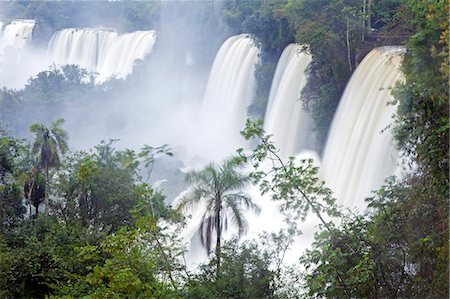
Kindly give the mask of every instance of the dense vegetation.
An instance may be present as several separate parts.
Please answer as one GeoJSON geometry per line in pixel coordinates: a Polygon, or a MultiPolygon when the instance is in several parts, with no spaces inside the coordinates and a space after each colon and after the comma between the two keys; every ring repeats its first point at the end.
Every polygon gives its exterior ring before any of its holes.
{"type": "MultiPolygon", "coordinates": [[[[40,73],[23,90],[2,89],[0,102],[0,121],[7,126],[0,132],[0,298],[449,298],[448,7],[447,1],[248,1],[225,2],[223,12],[230,32],[250,32],[256,35],[263,50],[257,97],[262,98],[252,106],[255,113],[262,114],[276,60],[286,44],[295,41],[309,45],[314,62],[309,69],[310,82],[304,92],[306,104],[316,117],[317,129],[326,132],[346,82],[364,53],[386,40],[372,40],[368,30],[395,32],[401,28],[404,35],[398,37],[402,43],[407,37],[407,51],[403,63],[405,81],[394,89],[399,110],[393,125],[399,149],[406,153],[406,175],[391,179],[368,200],[369,209],[363,213],[350,213],[336,206],[330,190],[317,179],[318,170],[310,160],[297,162],[278,158],[277,150],[258,122],[249,121],[242,135],[248,139],[256,139],[254,151],[240,151],[236,158],[188,174],[193,190],[182,204],[208,199],[201,229],[209,253],[215,235],[216,252],[195,272],[187,268],[183,259],[184,245],[178,234],[185,224],[180,212],[165,204],[165,196],[154,189],[143,174],[160,156],[172,156],[168,148],[144,146],[141,151],[117,149],[114,141],[102,142],[88,152],[71,149],[63,120],[57,119],[68,105],[89,105],[92,101],[115,101],[122,92],[139,84],[139,76],[145,67],[138,63],[133,74],[125,80],[110,80],[101,85],[94,84],[93,75],[72,65],[40,73]],[[245,227],[242,208],[258,208],[240,191],[246,181],[258,184],[262,192],[271,192],[283,211],[291,218],[289,230],[241,243],[238,238],[228,241],[219,238],[224,227],[221,209],[226,205],[233,213],[241,233],[245,227]],[[302,219],[313,213],[322,222],[313,245],[299,261],[303,268],[283,266],[284,253],[300,229],[292,219],[302,219]],[[254,168],[247,177],[237,165],[247,163],[254,168]],[[274,163],[270,172],[261,167],[267,159],[274,163]],[[339,225],[329,221],[329,216],[342,219],[339,225]],[[32,133],[31,141],[16,137],[32,133]]],[[[53,5],[45,2],[17,3],[14,6],[25,18],[37,13],[37,8],[53,5]]],[[[140,13],[143,4],[153,8],[154,4],[114,2],[122,12],[129,11],[129,20],[148,20],[141,14],[141,18],[125,7],[137,7],[134,13],[140,13]]],[[[44,21],[49,11],[39,13],[44,21]]]]}

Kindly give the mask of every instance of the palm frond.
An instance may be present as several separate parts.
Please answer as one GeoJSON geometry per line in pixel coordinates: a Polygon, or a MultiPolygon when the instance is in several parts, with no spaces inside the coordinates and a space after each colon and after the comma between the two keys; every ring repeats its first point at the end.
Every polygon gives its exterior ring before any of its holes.
{"type": "Polygon", "coordinates": [[[222,175],[221,179],[225,190],[230,191],[239,190],[245,187],[249,182],[249,178],[245,174],[241,173],[242,165],[238,164],[232,159],[226,159],[221,165],[221,173],[222,175]]]}
{"type": "Polygon", "coordinates": [[[245,219],[243,210],[240,207],[238,201],[235,200],[231,197],[226,196],[228,197],[225,197],[225,202],[228,208],[230,208],[232,213],[232,219],[235,225],[237,226],[238,230],[238,237],[241,237],[246,231],[248,227],[248,225],[246,219],[245,219]]]}
{"type": "Polygon", "coordinates": [[[198,230],[199,235],[200,233],[200,239],[202,246],[204,246],[206,250],[208,255],[211,253],[212,241],[213,233],[215,232],[218,219],[217,218],[214,214],[212,214],[207,210],[206,210],[203,215],[198,230]]]}
{"type": "Polygon", "coordinates": [[[43,134],[46,130],[45,126],[42,124],[38,123],[34,123],[29,127],[29,131],[36,134],[43,134]]]}
{"type": "Polygon", "coordinates": [[[237,201],[239,201],[240,205],[242,205],[247,209],[252,211],[258,214],[262,211],[261,210],[259,206],[253,202],[252,198],[246,194],[242,192],[238,192],[238,193],[229,194],[228,196],[232,198],[237,201]]]}
{"type": "Polygon", "coordinates": [[[32,147],[32,154],[37,154],[40,150],[44,143],[43,134],[37,134],[35,138],[35,140],[32,147]]]}
{"type": "Polygon", "coordinates": [[[179,212],[187,211],[185,210],[190,206],[195,206],[200,203],[202,199],[204,199],[207,195],[207,191],[201,188],[195,188],[189,192],[184,196],[180,198],[178,202],[175,206],[175,210],[179,212]]]}
{"type": "Polygon", "coordinates": [[[209,164],[203,169],[199,171],[190,171],[186,176],[186,181],[190,184],[204,186],[208,188],[209,190],[213,190],[215,189],[214,180],[214,173],[217,171],[212,163],[210,164],[209,164]]]}
{"type": "Polygon", "coordinates": [[[64,118],[59,118],[55,120],[54,120],[51,125],[53,129],[54,128],[58,128],[65,122],[64,118]]]}

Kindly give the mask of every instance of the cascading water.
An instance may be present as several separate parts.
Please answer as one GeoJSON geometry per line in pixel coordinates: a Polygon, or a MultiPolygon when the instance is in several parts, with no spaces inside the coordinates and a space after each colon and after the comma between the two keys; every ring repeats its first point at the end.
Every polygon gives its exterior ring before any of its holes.
{"type": "Polygon", "coordinates": [[[322,164],[321,173],[326,183],[335,193],[338,202],[348,207],[356,207],[361,209],[365,207],[363,199],[370,196],[370,192],[380,187],[386,177],[393,174],[397,166],[397,153],[390,130],[386,128],[393,122],[392,118],[395,112],[395,107],[387,103],[392,99],[390,90],[398,80],[402,79],[400,66],[403,48],[397,47],[383,47],[372,50],[364,59],[356,70],[346,88],[333,121],[325,149],[322,164]]]}
{"type": "MultiPolygon", "coordinates": [[[[392,47],[374,49],[363,61],[353,75],[345,91],[334,120],[325,151],[322,164],[315,152],[304,151],[299,154],[295,155],[295,151],[286,154],[297,156],[295,160],[313,158],[315,166],[320,166],[321,174],[330,188],[334,191],[339,203],[349,207],[365,208],[363,199],[380,186],[386,177],[393,174],[396,168],[397,154],[393,144],[392,134],[387,128],[392,122],[392,117],[396,108],[387,104],[391,99],[390,89],[397,81],[402,79],[402,75],[399,69],[401,60],[402,48],[392,47]]],[[[248,215],[250,231],[246,238],[256,238],[262,230],[275,231],[282,227],[283,217],[267,194],[261,196],[255,187],[250,190],[253,197],[262,208],[262,214],[258,216],[254,215],[248,215]]],[[[286,253],[285,262],[290,263],[295,261],[313,241],[314,234],[320,221],[315,215],[311,214],[303,221],[297,223],[303,234],[296,238],[291,250],[286,253]]],[[[279,69],[288,71],[288,54],[283,53],[278,64],[273,83],[266,118],[265,128],[267,132],[274,134],[273,138],[281,148],[284,143],[276,138],[276,134],[267,121],[274,113],[274,93],[281,93],[276,89],[287,85],[287,77],[280,75],[279,69]]],[[[297,130],[301,131],[307,128],[285,126],[284,133],[297,130]]],[[[277,109],[285,109],[285,116],[291,111],[283,106],[277,109]]],[[[286,119],[280,114],[278,122],[282,122],[286,119]]],[[[280,106],[289,105],[280,101],[280,106]]],[[[293,50],[288,47],[285,51],[293,50]]]]}
{"type": "Polygon", "coordinates": [[[142,59],[152,51],[156,39],[156,35],[155,31],[139,31],[118,35],[115,30],[100,28],[96,28],[76,29],[72,28],[62,30],[55,33],[49,43],[47,52],[50,61],[59,64],[76,64],[91,71],[99,72],[100,80],[104,80],[114,75],[118,78],[124,78],[131,73],[134,61],[138,59],[142,59]]]}
{"type": "MultiPolygon", "coordinates": [[[[254,67],[258,59],[258,49],[249,35],[243,34],[228,38],[218,51],[212,67],[201,111],[199,127],[193,138],[202,138],[198,143],[207,149],[207,158],[221,160],[227,155],[232,154],[238,146],[242,146],[243,140],[239,133],[245,123],[247,108],[250,104],[253,97],[255,85],[254,67]]],[[[193,217],[188,223],[187,228],[183,235],[184,239],[190,243],[190,250],[187,256],[188,263],[193,264],[204,261],[206,257],[204,248],[202,248],[196,233],[201,217],[202,208],[197,208],[193,213],[193,217]]],[[[231,234],[224,234],[225,238],[231,236],[231,234]]],[[[197,152],[202,152],[202,149],[197,149],[197,152]]]]}
{"type": "Polygon", "coordinates": [[[35,20],[25,19],[17,19],[8,24],[1,24],[0,29],[0,87],[18,88],[23,86],[31,73],[40,68],[41,59],[35,59],[34,55],[31,55],[31,47],[28,45],[32,38],[32,34],[35,24],[35,20]]]}
{"type": "Polygon", "coordinates": [[[259,50],[248,34],[242,34],[230,38],[224,42],[215,58],[208,82],[201,112],[201,128],[203,140],[202,144],[208,144],[208,151],[212,153],[217,153],[216,158],[220,158],[233,152],[236,148],[242,144],[242,138],[239,133],[244,126],[247,113],[246,109],[250,104],[253,97],[255,86],[254,67],[257,62],[259,50]]]}
{"type": "Polygon", "coordinates": [[[299,99],[301,91],[305,85],[307,80],[305,73],[307,67],[311,60],[311,55],[301,51],[303,46],[296,44],[290,44],[284,50],[278,62],[271,88],[265,117],[264,126],[266,132],[273,135],[272,139],[279,150],[282,157],[287,158],[288,156],[297,154],[299,150],[307,148],[312,149],[311,120],[309,114],[305,112],[299,99]]]}
{"type": "MultiPolygon", "coordinates": [[[[27,42],[31,40],[32,36],[32,32],[35,25],[35,20],[20,19],[16,19],[18,20],[13,20],[10,24],[6,25],[2,31],[1,35],[0,50],[3,50],[9,47],[17,49],[23,49],[27,43],[27,42]]],[[[0,27],[1,28],[3,27],[3,23],[0,27]]]]}

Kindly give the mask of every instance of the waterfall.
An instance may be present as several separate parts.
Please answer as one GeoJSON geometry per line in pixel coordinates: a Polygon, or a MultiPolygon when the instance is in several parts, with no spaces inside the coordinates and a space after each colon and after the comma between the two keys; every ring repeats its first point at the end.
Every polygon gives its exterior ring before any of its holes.
{"type": "Polygon", "coordinates": [[[205,94],[201,111],[201,130],[203,140],[199,143],[211,145],[210,152],[215,153],[229,154],[242,144],[243,138],[238,133],[243,129],[247,115],[247,108],[250,104],[254,94],[255,84],[254,67],[257,62],[259,50],[252,39],[246,34],[231,37],[224,42],[215,58],[209,78],[205,94]]]}
{"type": "Polygon", "coordinates": [[[99,72],[100,80],[104,80],[114,75],[118,78],[124,78],[132,72],[133,64],[135,60],[142,59],[151,52],[156,39],[156,35],[155,31],[139,31],[118,35],[115,30],[103,28],[91,28],[79,29],[71,28],[56,32],[52,37],[49,43],[47,52],[50,61],[59,64],[76,64],[91,71],[99,72]]]}
{"type": "Polygon", "coordinates": [[[2,51],[8,47],[19,49],[23,49],[27,43],[32,37],[32,32],[35,24],[35,20],[20,19],[16,19],[18,20],[13,20],[10,24],[6,25],[3,31],[3,22],[0,27],[1,35],[0,50],[2,51]]]}
{"type": "MultiPolygon", "coordinates": [[[[247,115],[247,108],[250,104],[254,94],[255,85],[254,68],[257,62],[259,50],[249,35],[244,34],[233,36],[226,40],[220,48],[215,58],[211,71],[200,111],[198,127],[192,134],[190,147],[196,154],[200,153],[208,160],[221,160],[226,156],[234,153],[237,148],[242,145],[244,140],[238,133],[243,129],[247,115]]],[[[188,220],[186,229],[183,234],[183,239],[190,244],[186,258],[190,266],[206,260],[206,254],[199,241],[198,230],[200,220],[205,207],[198,207],[192,212],[192,218],[188,220]]],[[[236,231],[232,229],[222,234],[225,239],[229,239],[236,231]]],[[[198,168],[205,164],[203,160],[192,168],[198,168]]]]}
{"type": "Polygon", "coordinates": [[[332,123],[324,153],[321,173],[327,185],[334,191],[339,203],[349,207],[357,207],[361,209],[365,207],[363,199],[370,196],[371,191],[379,188],[386,177],[393,174],[397,166],[397,153],[394,145],[391,131],[387,128],[393,121],[392,117],[395,112],[395,106],[386,104],[392,99],[390,90],[398,80],[402,80],[402,74],[399,70],[403,49],[398,47],[381,47],[373,50],[365,57],[352,76],[345,90],[332,123]]]}
{"type": "Polygon", "coordinates": [[[35,25],[35,21],[30,19],[17,19],[8,24],[1,23],[0,28],[0,87],[17,88],[23,87],[30,75],[41,69],[41,64],[43,64],[43,59],[34,55],[29,43],[31,41],[33,29],[35,25]]]}
{"type": "Polygon", "coordinates": [[[264,128],[267,133],[273,135],[272,139],[279,150],[282,157],[286,158],[299,152],[299,150],[307,148],[312,149],[311,126],[312,124],[309,115],[304,111],[301,101],[299,101],[301,91],[305,85],[307,79],[305,73],[307,67],[311,60],[311,56],[307,53],[301,52],[302,46],[297,44],[291,44],[286,47],[281,56],[277,65],[272,84],[265,116],[264,128]]]}

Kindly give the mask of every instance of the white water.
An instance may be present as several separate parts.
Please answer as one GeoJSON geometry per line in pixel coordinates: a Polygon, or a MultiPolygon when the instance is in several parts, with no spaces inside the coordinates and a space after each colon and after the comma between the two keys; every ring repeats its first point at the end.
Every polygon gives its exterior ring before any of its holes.
{"type": "Polygon", "coordinates": [[[279,150],[281,157],[286,158],[289,156],[297,154],[301,149],[312,149],[314,144],[311,127],[312,123],[309,115],[305,112],[301,101],[299,101],[301,91],[307,82],[305,71],[311,60],[311,56],[307,53],[301,52],[302,46],[297,44],[290,44],[284,50],[278,62],[271,88],[264,124],[264,130],[269,134],[273,135],[272,139],[279,150]]]}
{"type": "Polygon", "coordinates": [[[30,42],[32,39],[32,34],[35,24],[35,20],[23,19],[17,19],[8,24],[0,24],[0,87],[19,88],[23,86],[31,74],[35,73],[43,67],[43,59],[38,54],[33,52],[30,46],[30,42]]]}
{"type": "Polygon", "coordinates": [[[386,129],[393,121],[392,117],[395,112],[395,106],[386,104],[392,99],[391,89],[397,81],[402,79],[402,74],[399,70],[403,49],[396,47],[384,47],[372,50],[364,59],[353,74],[346,88],[333,121],[324,153],[321,172],[328,186],[334,191],[339,203],[349,207],[365,208],[364,198],[370,196],[372,190],[378,189],[382,184],[385,178],[394,173],[397,166],[398,153],[395,149],[391,131],[386,129]]]}
{"type": "Polygon", "coordinates": [[[10,47],[17,49],[23,49],[26,45],[32,38],[32,32],[35,24],[35,20],[17,19],[18,20],[13,20],[10,24],[6,25],[3,31],[3,23],[1,24],[0,29],[1,33],[0,46],[0,50],[2,51],[7,48],[10,47]]]}
{"type": "Polygon", "coordinates": [[[132,72],[133,64],[135,60],[142,59],[152,51],[156,39],[156,35],[155,31],[139,31],[118,35],[115,30],[100,28],[94,28],[76,29],[72,28],[62,30],[55,33],[49,43],[47,52],[49,61],[60,65],[69,64],[76,64],[91,71],[99,72],[100,80],[104,80],[112,76],[119,78],[124,78],[132,72]]]}
{"type": "MultiPolygon", "coordinates": [[[[386,128],[393,122],[392,117],[397,107],[387,104],[392,98],[390,89],[397,81],[402,79],[402,75],[399,69],[403,49],[395,47],[385,47],[373,50],[363,61],[353,75],[346,88],[332,125],[322,163],[314,152],[305,151],[296,155],[296,160],[301,159],[313,158],[316,166],[320,167],[322,176],[338,198],[338,203],[350,208],[356,207],[362,210],[365,206],[364,198],[370,195],[371,191],[379,188],[387,176],[394,174],[397,167],[398,156],[393,143],[392,133],[386,128]]],[[[261,231],[275,232],[284,226],[283,221],[284,217],[279,211],[276,203],[272,202],[268,194],[261,196],[258,189],[255,187],[250,189],[251,195],[262,208],[262,212],[259,216],[247,214],[250,230],[245,239],[255,239],[261,231]]],[[[294,242],[290,250],[286,254],[284,263],[288,264],[295,263],[304,252],[312,244],[319,220],[315,215],[311,214],[303,221],[298,221],[297,225],[303,234],[294,238],[294,242]]],[[[274,85],[279,87],[288,85],[282,80],[287,80],[277,72],[280,68],[288,74],[288,55],[283,54],[278,64],[271,91],[271,101],[274,92],[283,93],[273,89],[274,85]]],[[[275,139],[279,145],[283,138],[288,138],[292,131],[304,131],[306,127],[295,127],[285,126],[284,137],[275,139]]],[[[279,122],[283,121],[283,115],[288,117],[290,110],[285,107],[281,107],[285,112],[279,116],[279,122]]],[[[273,102],[269,102],[268,112],[274,113],[273,102]]],[[[267,132],[271,127],[266,122],[265,127],[267,132]]],[[[289,105],[280,101],[280,106],[289,105]]],[[[286,154],[294,155],[295,151],[286,154]]],[[[266,119],[273,116],[269,114],[266,119]]]]}
{"type": "MultiPolygon", "coordinates": [[[[244,141],[239,132],[243,129],[247,115],[247,108],[250,104],[254,94],[255,84],[254,69],[258,59],[258,49],[251,38],[245,34],[231,37],[225,41],[219,50],[215,58],[210,74],[199,117],[198,128],[194,130],[191,139],[197,142],[190,142],[190,148],[195,153],[200,153],[208,160],[218,161],[234,153],[237,148],[242,146],[244,141]]],[[[201,246],[197,232],[201,216],[204,211],[203,207],[198,207],[191,212],[192,216],[183,235],[184,240],[189,243],[190,250],[187,255],[187,260],[190,265],[205,261],[206,257],[205,249],[201,246]]],[[[237,232],[231,228],[228,232],[224,232],[224,238],[229,238],[237,232]]],[[[203,166],[196,163],[196,168],[203,166]]]]}
{"type": "Polygon", "coordinates": [[[198,144],[207,147],[210,154],[213,154],[213,158],[220,159],[227,155],[232,154],[238,146],[242,146],[243,138],[238,133],[243,129],[247,115],[247,108],[250,104],[254,94],[255,84],[254,69],[258,59],[258,49],[251,38],[245,34],[234,36],[225,41],[215,58],[210,74],[206,91],[201,109],[200,122],[201,129],[197,133],[201,139],[198,144]]]}

